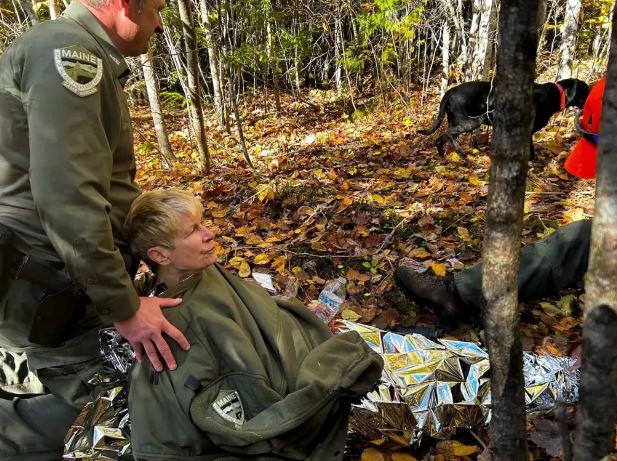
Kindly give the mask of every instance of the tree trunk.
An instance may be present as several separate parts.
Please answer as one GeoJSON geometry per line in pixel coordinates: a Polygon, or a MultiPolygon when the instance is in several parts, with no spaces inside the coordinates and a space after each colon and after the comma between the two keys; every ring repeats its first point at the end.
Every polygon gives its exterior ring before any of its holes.
{"type": "Polygon", "coordinates": [[[581,0],[566,0],[565,9],[564,20],[561,37],[561,41],[559,53],[558,80],[572,77],[572,69],[576,46],[576,39],[581,6],[581,0]]]}
{"type": "Polygon", "coordinates": [[[454,52],[458,51],[457,63],[462,66],[466,62],[467,56],[467,40],[464,28],[464,18],[462,14],[462,4],[460,0],[441,0],[442,5],[447,11],[447,20],[452,20],[454,31],[450,49],[454,52]]]}
{"type": "Polygon", "coordinates": [[[229,78],[230,87],[231,105],[236,121],[237,128],[241,146],[244,156],[249,166],[254,169],[254,165],[253,165],[249,155],[243,131],[241,118],[238,110],[237,103],[237,95],[234,80],[236,78],[230,75],[229,78]]]}
{"type": "Polygon", "coordinates": [[[33,6],[31,0],[19,0],[19,4],[22,9],[25,13],[29,21],[31,26],[39,22],[39,21],[38,17],[34,11],[33,6]]]}
{"type": "Polygon", "coordinates": [[[457,18],[457,22],[455,22],[455,26],[457,30],[457,33],[460,46],[460,53],[457,62],[460,69],[463,69],[466,64],[468,60],[469,52],[469,42],[466,35],[465,30],[465,22],[463,12],[463,0],[451,0],[456,2],[456,13],[452,15],[453,18],[457,18]]]}
{"type": "Polygon", "coordinates": [[[224,114],[223,95],[220,74],[220,68],[219,64],[220,56],[219,47],[214,34],[209,14],[209,8],[206,0],[200,0],[200,10],[208,54],[209,64],[213,90],[213,103],[216,116],[218,122],[222,126],[224,122],[223,120],[224,114]]]}
{"type": "Polygon", "coordinates": [[[178,8],[183,27],[183,32],[187,65],[187,79],[189,107],[191,122],[199,155],[201,166],[208,175],[210,172],[210,161],[202,109],[199,93],[198,62],[196,35],[191,7],[190,0],[178,0],[178,8]]]}
{"type": "Polygon", "coordinates": [[[488,38],[482,73],[482,80],[489,80],[495,63],[497,43],[497,39],[499,0],[493,0],[493,5],[491,9],[488,26],[487,34],[488,38]]]}
{"type": "Polygon", "coordinates": [[[342,22],[340,6],[338,0],[336,3],[336,9],[334,22],[335,44],[334,50],[335,58],[335,85],[338,96],[341,96],[343,92],[342,71],[342,55],[343,51],[342,34],[342,22]]]}
{"type": "Polygon", "coordinates": [[[274,90],[275,100],[276,113],[281,113],[280,92],[280,83],[278,57],[273,51],[274,45],[274,40],[272,28],[273,28],[272,7],[270,2],[268,0],[266,7],[267,8],[266,15],[267,18],[266,23],[267,40],[266,45],[268,62],[272,72],[274,90]]]}
{"type": "Polygon", "coordinates": [[[485,324],[491,367],[492,418],[490,427],[491,443],[494,461],[527,461],[524,379],[522,365],[522,350],[518,326],[519,322],[517,284],[526,175],[531,143],[533,91],[537,37],[537,14],[538,0],[502,0],[499,21],[500,39],[494,90],[495,100],[494,127],[489,192],[486,219],[486,229],[483,246],[483,293],[486,300],[485,324]]]}
{"type": "Polygon", "coordinates": [[[49,0],[49,4],[48,5],[49,7],[50,19],[54,20],[57,16],[57,10],[55,0],[49,0]]]}
{"type": "Polygon", "coordinates": [[[469,58],[469,63],[467,67],[468,80],[478,80],[483,76],[485,59],[489,40],[489,29],[492,6],[494,0],[473,0],[473,14],[472,27],[470,31],[470,42],[471,46],[469,58]]]}
{"type": "Polygon", "coordinates": [[[159,149],[168,167],[172,166],[175,158],[170,145],[164,119],[161,108],[159,93],[159,87],[155,75],[150,50],[140,56],[145,83],[155,130],[157,137],[159,149]]]}
{"type": "MultiPolygon", "coordinates": [[[[576,440],[574,447],[575,461],[599,460],[613,451],[613,434],[617,413],[617,34],[613,33],[604,95],[597,168],[596,197],[590,248],[589,267],[585,281],[586,297],[585,306],[586,318],[583,331],[583,347],[582,370],[576,440]]],[[[613,18],[613,31],[616,23],[613,18]]]]}
{"type": "Polygon", "coordinates": [[[446,92],[449,80],[449,65],[450,57],[449,59],[450,45],[450,25],[446,19],[442,27],[442,74],[440,90],[440,95],[443,96],[446,92]]]}

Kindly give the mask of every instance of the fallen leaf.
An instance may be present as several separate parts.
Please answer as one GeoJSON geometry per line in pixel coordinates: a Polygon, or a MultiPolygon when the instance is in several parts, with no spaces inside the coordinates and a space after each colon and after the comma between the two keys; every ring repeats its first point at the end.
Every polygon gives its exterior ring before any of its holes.
{"type": "Polygon", "coordinates": [[[469,183],[473,185],[480,186],[482,186],[486,185],[486,181],[479,179],[476,174],[471,174],[468,179],[469,183]]]}
{"type": "Polygon", "coordinates": [[[360,461],[385,461],[385,458],[383,454],[374,448],[367,448],[362,452],[361,456],[360,461]]]}
{"type": "Polygon", "coordinates": [[[350,309],[346,309],[342,311],[341,316],[344,320],[355,322],[361,318],[362,316],[354,311],[350,309]]]}
{"type": "Polygon", "coordinates": [[[269,256],[264,253],[260,253],[254,258],[253,263],[257,265],[264,265],[268,264],[270,260],[269,256]]]}
{"type": "Polygon", "coordinates": [[[471,240],[471,236],[468,229],[463,227],[459,227],[461,226],[457,227],[457,232],[459,236],[460,236],[462,240],[467,241],[471,240]]]}
{"type": "Polygon", "coordinates": [[[446,441],[438,442],[436,446],[438,453],[448,456],[465,456],[473,454],[478,451],[478,447],[471,445],[465,445],[457,441],[451,440],[446,441]]]}
{"type": "Polygon", "coordinates": [[[392,461],[417,461],[417,458],[414,457],[409,454],[405,453],[392,453],[391,457],[392,461]]]}
{"type": "Polygon", "coordinates": [[[533,421],[534,428],[529,435],[529,439],[537,446],[544,449],[549,456],[563,458],[561,435],[557,423],[544,419],[533,421]]]}
{"type": "Polygon", "coordinates": [[[249,265],[246,261],[243,261],[240,265],[238,271],[238,276],[242,278],[245,278],[251,275],[251,269],[249,265]]]}
{"type": "Polygon", "coordinates": [[[446,275],[447,268],[445,264],[435,262],[431,262],[429,266],[437,276],[442,277],[446,275]]]}
{"type": "Polygon", "coordinates": [[[575,327],[580,325],[579,321],[573,317],[569,316],[562,318],[558,324],[554,325],[554,328],[560,331],[566,331],[570,330],[575,327]]]}

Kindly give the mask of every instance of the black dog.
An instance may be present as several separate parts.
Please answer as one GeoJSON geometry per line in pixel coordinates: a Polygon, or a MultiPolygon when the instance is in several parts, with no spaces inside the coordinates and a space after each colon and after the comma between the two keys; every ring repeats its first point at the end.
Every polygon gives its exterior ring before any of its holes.
{"type": "MultiPolygon", "coordinates": [[[[435,142],[440,155],[444,155],[444,146],[449,140],[460,155],[465,155],[457,139],[457,135],[474,130],[483,124],[492,126],[493,98],[491,92],[491,83],[483,81],[473,81],[464,83],[451,88],[445,94],[440,103],[439,113],[431,128],[418,130],[419,134],[428,135],[436,131],[447,113],[448,119],[448,128],[446,134],[441,135],[435,142]]],[[[577,79],[566,79],[555,83],[535,84],[534,93],[534,106],[535,112],[533,133],[545,127],[552,115],[567,107],[574,106],[582,108],[589,93],[589,86],[584,82],[577,79]]]]}

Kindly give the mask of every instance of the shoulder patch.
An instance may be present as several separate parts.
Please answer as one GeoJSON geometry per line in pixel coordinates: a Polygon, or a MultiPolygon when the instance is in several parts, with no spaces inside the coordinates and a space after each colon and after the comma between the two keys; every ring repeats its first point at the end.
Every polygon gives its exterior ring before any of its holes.
{"type": "Polygon", "coordinates": [[[236,390],[220,390],[216,400],[211,405],[212,407],[220,417],[232,423],[237,426],[241,426],[245,421],[244,409],[239,394],[236,390]]]}
{"type": "Polygon", "coordinates": [[[102,59],[98,57],[81,45],[75,45],[67,48],[54,49],[54,58],[55,66],[63,81],[63,85],[71,91],[81,97],[92,95],[97,92],[97,86],[101,81],[103,73],[103,64],[102,59]]]}

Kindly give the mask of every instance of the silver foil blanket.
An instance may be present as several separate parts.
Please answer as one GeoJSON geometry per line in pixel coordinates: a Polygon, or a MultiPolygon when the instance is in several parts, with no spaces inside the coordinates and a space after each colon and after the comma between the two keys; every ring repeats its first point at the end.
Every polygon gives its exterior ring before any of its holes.
{"type": "MultiPolygon", "coordinates": [[[[405,443],[417,442],[424,433],[435,438],[449,438],[457,428],[471,428],[481,426],[490,421],[490,390],[488,353],[474,343],[444,339],[433,341],[417,334],[402,335],[347,321],[340,321],[339,331],[357,331],[373,350],[383,357],[385,365],[381,381],[354,410],[350,422],[350,430],[355,435],[372,440],[386,436],[405,443]]],[[[528,415],[533,416],[553,408],[558,399],[572,404],[578,400],[579,371],[571,369],[576,362],[572,358],[533,354],[525,352],[524,360],[525,391],[528,415]]]]}
{"type": "Polygon", "coordinates": [[[104,461],[132,460],[130,445],[130,423],[128,409],[128,372],[134,360],[135,356],[130,344],[119,335],[115,329],[108,328],[99,331],[100,350],[104,361],[104,369],[92,377],[88,383],[95,388],[95,400],[85,405],[65,437],[64,459],[74,459],[104,461]]]}
{"type": "MultiPolygon", "coordinates": [[[[487,352],[474,343],[446,339],[432,340],[417,334],[402,335],[347,321],[340,321],[339,331],[357,331],[372,349],[383,357],[385,365],[381,381],[353,410],[349,425],[351,436],[372,440],[388,437],[404,444],[416,443],[424,435],[447,439],[459,428],[481,427],[490,421],[490,401],[489,362],[487,352]]],[[[130,459],[130,426],[128,413],[127,388],[128,371],[134,360],[134,354],[129,344],[112,328],[100,331],[101,349],[107,368],[93,377],[89,383],[102,387],[95,401],[86,405],[68,433],[65,442],[65,459],[111,460],[130,459]]],[[[524,353],[525,388],[528,414],[532,416],[552,409],[558,399],[572,404],[578,400],[578,371],[570,368],[576,363],[572,358],[524,353]]]]}

